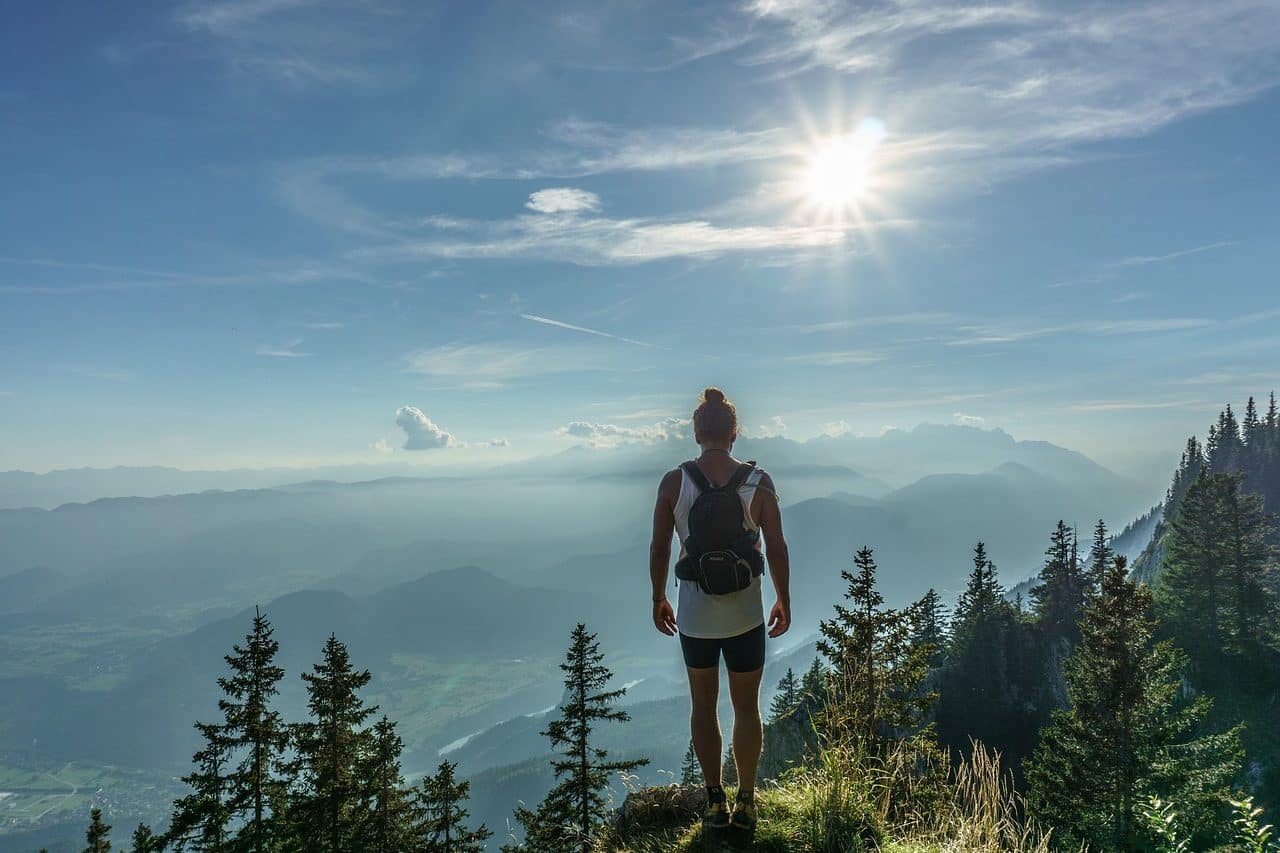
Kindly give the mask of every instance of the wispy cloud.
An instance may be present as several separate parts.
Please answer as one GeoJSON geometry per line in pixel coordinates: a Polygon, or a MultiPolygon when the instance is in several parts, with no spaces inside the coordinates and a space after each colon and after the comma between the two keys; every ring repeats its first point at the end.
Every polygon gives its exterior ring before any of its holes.
{"type": "Polygon", "coordinates": [[[884,361],[887,357],[883,354],[861,350],[841,350],[804,353],[787,356],[785,360],[790,363],[805,364],[823,367],[841,367],[869,365],[884,361]]]}
{"type": "Polygon", "coordinates": [[[951,3],[882,2],[870,4],[841,0],[756,0],[746,5],[747,14],[773,27],[763,32],[748,62],[793,73],[818,68],[857,75],[860,82],[892,79],[897,128],[912,134],[937,132],[952,141],[971,144],[968,155],[947,158],[963,172],[994,178],[1080,157],[1070,150],[1079,143],[1144,135],[1189,115],[1250,100],[1279,82],[1280,19],[1271,0],[1228,0],[1216,3],[1182,0],[1074,5],[1038,0],[994,4],[973,0],[951,3]]]}
{"type": "Polygon", "coordinates": [[[873,315],[849,319],[825,321],[787,326],[788,330],[806,334],[840,332],[862,328],[873,328],[879,326],[925,326],[951,324],[958,322],[960,318],[955,314],[943,312],[919,312],[887,315],[873,315]]]}
{"type": "Polygon", "coordinates": [[[1145,265],[1165,262],[1188,256],[1235,245],[1235,241],[1220,241],[1159,255],[1137,256],[1126,257],[1115,263],[1121,266],[1130,266],[1145,265]]]}
{"type": "Polygon", "coordinates": [[[1111,336],[1180,332],[1206,328],[1217,325],[1216,321],[1205,318],[1148,318],[1114,321],[1085,321],[1067,324],[1038,326],[1034,325],[976,326],[961,327],[959,335],[945,341],[948,346],[974,346],[1016,343],[1055,335],[1070,334],[1111,336]]]}
{"type": "Polygon", "coordinates": [[[212,273],[178,270],[165,270],[105,264],[93,262],[11,256],[0,256],[0,266],[40,268],[66,271],[79,274],[74,281],[60,281],[55,283],[33,282],[0,285],[0,293],[64,294],[192,287],[250,287],[272,284],[286,286],[342,281],[373,282],[368,274],[349,265],[324,262],[306,263],[245,272],[212,273]]]}
{"type": "Polygon", "coordinates": [[[310,357],[312,353],[300,351],[295,349],[304,342],[302,338],[295,338],[282,346],[267,344],[259,345],[255,350],[255,354],[265,357],[293,359],[298,358],[310,357]]]}
{"type": "Polygon", "coordinates": [[[405,369],[410,372],[439,382],[441,386],[466,390],[496,390],[513,381],[554,374],[589,372],[609,369],[607,361],[601,357],[585,358],[581,348],[559,347],[524,347],[502,342],[487,343],[452,343],[412,351],[404,356],[405,369]]]}
{"type": "Polygon", "coordinates": [[[1158,401],[1124,400],[1108,400],[1083,402],[1068,405],[1064,408],[1069,411],[1086,412],[1102,412],[1135,411],[1182,408],[1198,409],[1204,406],[1203,401],[1187,400],[1158,401]]]}
{"type": "Polygon", "coordinates": [[[598,330],[572,324],[532,314],[520,314],[522,319],[549,326],[586,334],[615,340],[644,347],[653,347],[653,344],[629,338],[598,330]]]}
{"type": "Polygon", "coordinates": [[[289,87],[331,86],[370,89],[406,82],[411,76],[405,65],[386,60],[385,54],[390,46],[401,43],[417,28],[418,17],[400,15],[395,5],[372,0],[195,0],[179,7],[173,19],[178,31],[194,39],[203,39],[233,73],[289,87]]]}
{"type": "Polygon", "coordinates": [[[536,191],[529,196],[526,207],[538,213],[572,213],[598,210],[600,206],[600,197],[594,193],[573,187],[556,187],[536,191]]]}
{"type": "Polygon", "coordinates": [[[620,426],[615,424],[584,421],[573,421],[557,430],[558,435],[575,439],[590,446],[601,447],[615,447],[623,444],[650,443],[672,440],[688,441],[692,438],[690,419],[672,417],[651,425],[639,426],[620,426]]]}
{"type": "Polygon", "coordinates": [[[464,259],[512,259],[555,260],[583,266],[621,266],[675,258],[712,257],[731,253],[792,252],[839,247],[846,252],[852,250],[855,234],[875,228],[909,227],[912,223],[901,219],[873,224],[854,223],[717,225],[709,221],[650,218],[615,219],[576,211],[569,214],[527,214],[504,220],[472,221],[450,220],[446,228],[428,220],[422,224],[427,235],[354,251],[352,258],[367,261],[402,261],[415,258],[464,259]]]}

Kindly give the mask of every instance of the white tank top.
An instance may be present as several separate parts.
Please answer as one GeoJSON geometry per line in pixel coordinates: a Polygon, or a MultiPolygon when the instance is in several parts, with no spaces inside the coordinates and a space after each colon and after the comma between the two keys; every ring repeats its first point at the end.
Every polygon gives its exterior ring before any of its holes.
{"type": "MultiPolygon", "coordinates": [[[[734,637],[752,630],[764,623],[762,576],[754,578],[747,589],[723,595],[710,595],[702,591],[695,582],[678,582],[677,627],[682,634],[693,638],[718,639],[734,637]]],[[[688,475],[681,467],[681,488],[674,512],[675,529],[682,544],[679,556],[684,557],[683,543],[688,537],[688,514],[700,491],[688,475]]],[[[738,490],[744,511],[744,527],[750,531],[758,530],[757,520],[752,516],[752,502],[763,471],[756,467],[738,490]]],[[[757,549],[762,546],[757,539],[757,549]]]]}

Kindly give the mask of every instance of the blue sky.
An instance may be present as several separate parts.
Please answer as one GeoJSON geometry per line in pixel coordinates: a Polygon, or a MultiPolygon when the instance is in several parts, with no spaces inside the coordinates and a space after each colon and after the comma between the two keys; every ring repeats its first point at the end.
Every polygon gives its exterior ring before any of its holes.
{"type": "Polygon", "coordinates": [[[754,433],[875,432],[925,421],[982,424],[1078,448],[1122,469],[1176,449],[1226,402],[1269,391],[1280,378],[1280,231],[1280,17],[1270,0],[1092,4],[794,0],[723,3],[438,3],[373,0],[204,0],[200,2],[39,3],[8,10],[0,47],[0,469],[135,464],[211,467],[395,460],[427,464],[499,461],[585,442],[647,441],[670,432],[706,383],[725,386],[754,433]]]}

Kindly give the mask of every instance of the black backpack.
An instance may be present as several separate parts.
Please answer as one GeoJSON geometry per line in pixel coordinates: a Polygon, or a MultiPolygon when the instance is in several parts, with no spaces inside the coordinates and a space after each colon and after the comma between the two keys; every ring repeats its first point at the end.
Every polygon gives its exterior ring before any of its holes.
{"type": "Polygon", "coordinates": [[[714,488],[694,460],[681,465],[700,492],[688,514],[688,536],[684,542],[685,556],[675,565],[675,576],[679,580],[696,582],[704,594],[723,595],[747,589],[755,578],[763,573],[764,560],[757,546],[760,532],[746,530],[744,510],[738,491],[755,468],[754,460],[741,464],[724,486],[714,488]]]}

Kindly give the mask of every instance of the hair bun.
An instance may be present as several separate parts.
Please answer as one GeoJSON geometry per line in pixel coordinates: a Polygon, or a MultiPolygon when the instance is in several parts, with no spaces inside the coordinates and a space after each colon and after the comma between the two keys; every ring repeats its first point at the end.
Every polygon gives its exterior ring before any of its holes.
{"type": "Polygon", "coordinates": [[[725,400],[725,395],[720,389],[713,387],[708,387],[703,391],[702,396],[703,401],[710,403],[723,403],[725,400]]]}

